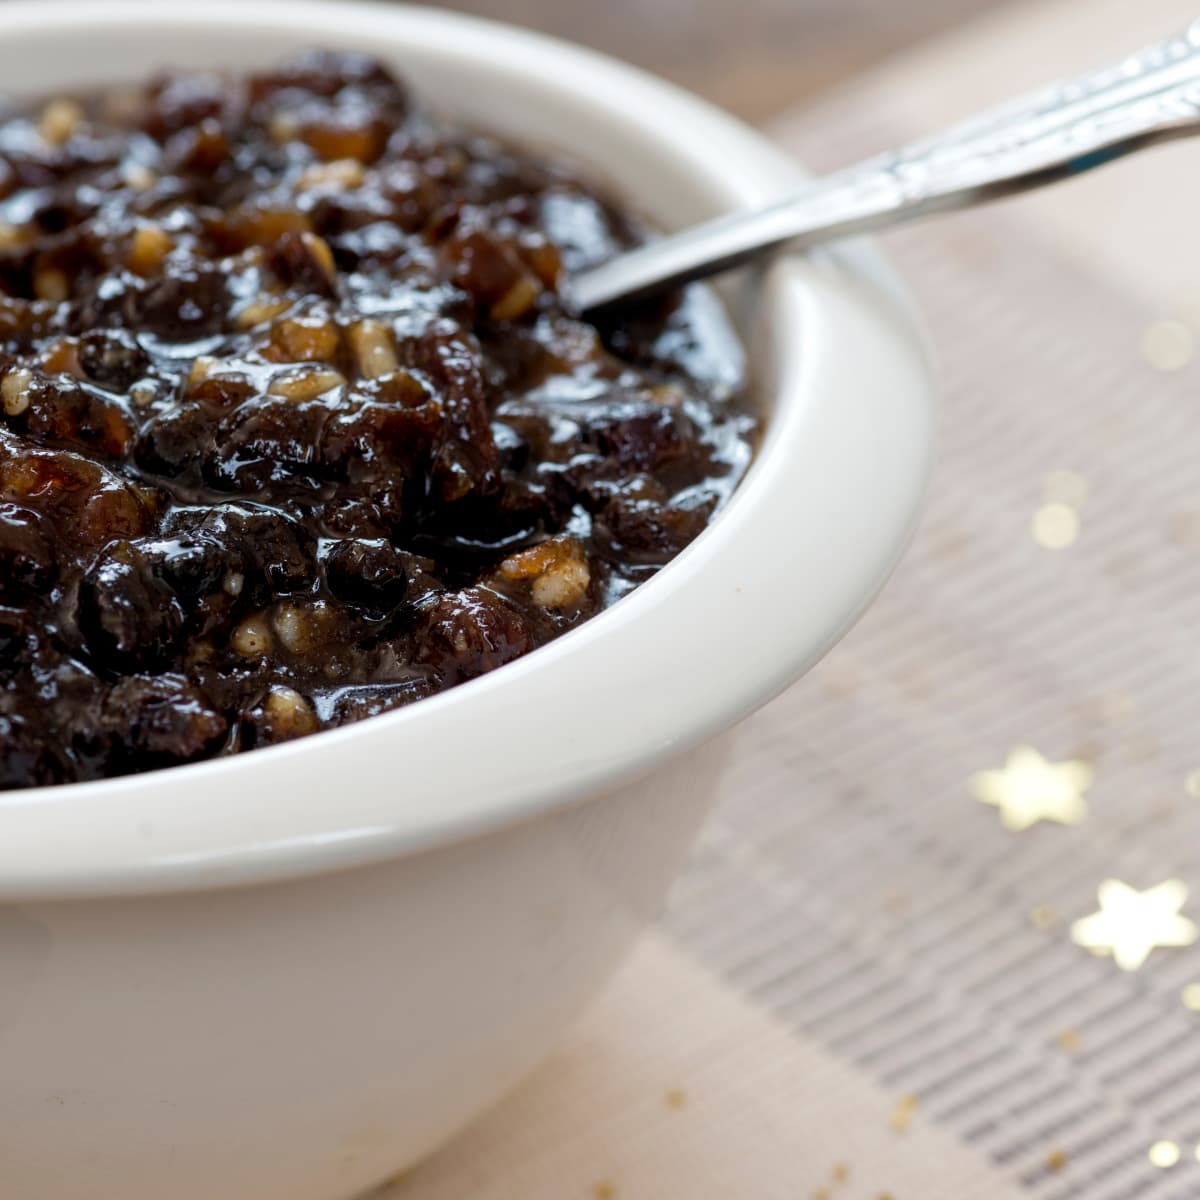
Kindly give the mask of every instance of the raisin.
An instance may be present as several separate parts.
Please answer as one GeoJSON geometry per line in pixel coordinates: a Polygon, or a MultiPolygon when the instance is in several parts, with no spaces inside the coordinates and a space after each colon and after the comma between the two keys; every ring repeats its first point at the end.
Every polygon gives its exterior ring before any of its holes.
{"type": "Polygon", "coordinates": [[[309,590],[316,573],[313,537],[300,524],[277,510],[244,503],[181,510],[166,523],[167,530],[174,533],[186,531],[208,544],[218,546],[228,564],[247,574],[244,596],[260,601],[274,595],[289,595],[309,590]]]}
{"type": "Polygon", "coordinates": [[[144,290],[133,293],[131,321],[135,328],[145,329],[168,342],[193,342],[219,331],[226,322],[231,303],[226,276],[217,266],[191,262],[172,266],[168,272],[148,284],[144,290]]]}
{"type": "Polygon", "coordinates": [[[689,455],[692,438],[691,422],[680,409],[643,401],[631,400],[608,406],[606,411],[594,424],[602,454],[614,460],[623,467],[636,472],[652,472],[689,455]]]}
{"type": "Polygon", "coordinates": [[[195,127],[204,122],[219,119],[225,108],[229,90],[226,82],[212,76],[198,75],[180,75],[160,79],[150,86],[144,125],[146,132],[159,141],[165,140],[172,134],[195,127]]]}
{"type": "Polygon", "coordinates": [[[424,613],[424,622],[418,636],[416,661],[431,669],[442,685],[446,686],[487,673],[525,653],[531,647],[531,635],[523,618],[512,604],[488,588],[477,586],[438,596],[424,613]]]}
{"type": "Polygon", "coordinates": [[[87,377],[101,386],[116,391],[124,391],[146,374],[150,366],[150,359],[131,331],[114,329],[94,329],[83,333],[79,340],[79,363],[87,377]]]}
{"type": "Polygon", "coordinates": [[[331,542],[322,554],[326,583],[330,591],[338,600],[372,618],[381,618],[395,610],[404,599],[408,586],[408,575],[404,554],[386,540],[347,539],[331,542]]]}
{"type": "Polygon", "coordinates": [[[183,628],[184,612],[173,590],[160,578],[139,548],[128,542],[118,542],[104,552],[82,578],[79,589],[77,622],[89,651],[100,668],[118,670],[154,664],[166,658],[183,628]]]}
{"type": "Polygon", "coordinates": [[[46,588],[56,576],[56,566],[51,532],[45,528],[44,520],[36,511],[13,503],[0,503],[0,597],[18,598],[46,588]]]}
{"type": "Polygon", "coordinates": [[[101,704],[97,726],[100,734],[106,734],[117,744],[119,756],[128,759],[135,768],[145,759],[158,766],[165,761],[184,762],[199,758],[227,733],[228,723],[223,715],[212,707],[201,691],[180,674],[165,674],[157,676],[134,675],[119,680],[106,693],[101,704]]]}

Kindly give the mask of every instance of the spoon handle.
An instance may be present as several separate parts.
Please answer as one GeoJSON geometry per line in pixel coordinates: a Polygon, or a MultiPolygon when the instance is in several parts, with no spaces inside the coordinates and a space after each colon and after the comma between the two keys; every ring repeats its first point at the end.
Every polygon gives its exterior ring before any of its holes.
{"type": "Polygon", "coordinates": [[[762,210],[734,213],[646,245],[578,275],[570,284],[570,298],[581,312],[622,300],[634,300],[741,265],[769,251],[868,232],[934,213],[968,207],[1077,175],[1162,140],[1200,133],[1200,19],[1181,34],[1149,47],[1113,66],[1053,86],[956,125],[945,131],[813,182],[796,196],[762,210]]]}

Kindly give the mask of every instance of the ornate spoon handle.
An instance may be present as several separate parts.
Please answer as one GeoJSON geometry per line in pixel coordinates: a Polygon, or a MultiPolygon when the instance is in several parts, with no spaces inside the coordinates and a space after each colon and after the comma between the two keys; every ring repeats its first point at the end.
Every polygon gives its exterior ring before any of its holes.
{"type": "Polygon", "coordinates": [[[1150,47],[1112,67],[1064,82],[966,121],[934,137],[923,139],[812,183],[797,196],[762,210],[735,213],[654,242],[578,275],[570,284],[571,299],[580,311],[642,297],[744,264],[771,251],[872,231],[934,213],[972,206],[1079,174],[1159,141],[1200,132],[1200,24],[1198,20],[1184,33],[1150,47]]]}

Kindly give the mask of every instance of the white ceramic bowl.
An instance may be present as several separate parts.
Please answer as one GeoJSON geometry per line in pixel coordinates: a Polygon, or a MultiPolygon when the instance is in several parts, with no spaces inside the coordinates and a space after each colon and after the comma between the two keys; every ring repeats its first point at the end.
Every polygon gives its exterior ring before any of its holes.
{"type": "MultiPolygon", "coordinates": [[[[638,928],[653,915],[720,781],[724,731],[795,679],[848,627],[883,582],[911,528],[929,465],[936,412],[926,360],[908,308],[874,254],[862,249],[782,263],[753,287],[741,314],[769,420],[765,443],[742,489],[714,527],[655,579],[588,625],[502,671],[396,714],[245,757],[103,783],[0,795],[0,1193],[8,1200],[341,1200],[429,1152],[529,1070],[611,971],[638,928]]],[[[5,91],[27,92],[136,78],[159,66],[258,66],[310,45],[365,48],[386,58],[444,110],[583,162],[667,228],[772,198],[797,184],[797,169],[753,132],[695,99],[619,64],[544,38],[431,10],[335,3],[30,3],[0,4],[5,91]]]]}

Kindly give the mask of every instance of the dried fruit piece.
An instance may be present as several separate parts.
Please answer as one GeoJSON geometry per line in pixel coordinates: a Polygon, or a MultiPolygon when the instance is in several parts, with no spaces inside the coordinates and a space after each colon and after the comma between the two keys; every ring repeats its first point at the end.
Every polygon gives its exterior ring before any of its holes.
{"type": "Polygon", "coordinates": [[[70,297],[70,282],[64,271],[56,267],[46,266],[36,270],[33,279],[35,296],[40,299],[59,305],[70,297]]]}
{"type": "Polygon", "coordinates": [[[171,250],[173,245],[171,238],[161,226],[148,222],[139,224],[132,238],[127,262],[130,269],[139,276],[148,276],[160,272],[167,255],[171,250]]]}
{"type": "Polygon", "coordinates": [[[270,343],[262,353],[272,362],[288,363],[311,362],[330,362],[336,357],[339,347],[339,336],[337,328],[329,318],[320,315],[281,319],[272,327],[270,343]]]}

